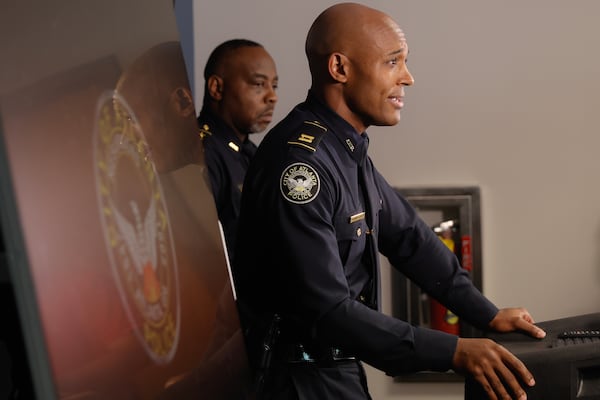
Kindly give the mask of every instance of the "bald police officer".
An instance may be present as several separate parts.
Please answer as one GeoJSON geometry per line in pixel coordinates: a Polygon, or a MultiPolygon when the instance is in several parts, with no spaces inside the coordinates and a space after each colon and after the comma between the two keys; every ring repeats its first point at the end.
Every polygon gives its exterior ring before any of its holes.
{"type": "Polygon", "coordinates": [[[260,395],[266,399],[370,399],[361,360],[393,376],[423,370],[444,371],[452,369],[473,375],[486,389],[491,398],[511,396],[522,398],[526,395],[518,380],[534,385],[533,377],[522,363],[508,351],[490,340],[459,338],[448,333],[414,326],[379,312],[378,295],[379,274],[378,253],[386,255],[393,266],[466,321],[480,328],[502,331],[523,330],[536,337],[545,336],[524,308],[499,309],[476,289],[454,255],[382,177],[367,154],[369,143],[366,130],[369,125],[397,125],[404,102],[405,88],[415,82],[406,65],[408,46],[404,33],[388,15],[360,4],[342,3],[329,8],[319,15],[308,32],[306,51],[313,82],[306,101],[295,107],[286,118],[267,134],[249,168],[243,193],[239,235],[245,239],[237,242],[234,275],[251,359],[265,389],[260,395]],[[269,374],[261,373],[269,364],[269,374]]]}

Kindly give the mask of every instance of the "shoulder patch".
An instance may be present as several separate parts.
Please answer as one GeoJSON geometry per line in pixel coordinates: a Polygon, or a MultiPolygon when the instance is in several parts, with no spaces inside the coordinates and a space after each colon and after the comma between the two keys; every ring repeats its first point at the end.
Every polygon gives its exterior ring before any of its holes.
{"type": "Polygon", "coordinates": [[[280,182],[280,190],[284,198],[292,203],[301,204],[305,204],[310,202],[316,198],[320,190],[320,179],[316,171],[310,165],[303,163],[293,163],[285,168],[281,175],[280,182]]]}
{"type": "Polygon", "coordinates": [[[316,151],[317,147],[322,139],[324,135],[327,132],[327,128],[318,121],[304,121],[300,129],[300,133],[293,135],[287,143],[294,146],[298,146],[306,149],[313,152],[316,151]]]}

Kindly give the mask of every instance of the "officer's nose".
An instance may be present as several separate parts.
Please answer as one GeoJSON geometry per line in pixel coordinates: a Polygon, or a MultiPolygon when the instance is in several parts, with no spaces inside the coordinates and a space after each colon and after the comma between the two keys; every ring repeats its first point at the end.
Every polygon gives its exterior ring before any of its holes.
{"type": "Polygon", "coordinates": [[[408,86],[412,86],[414,83],[414,79],[407,66],[405,65],[401,73],[399,81],[401,85],[408,86]]]}
{"type": "Polygon", "coordinates": [[[270,88],[266,96],[266,99],[268,103],[270,103],[274,104],[278,101],[278,97],[276,92],[277,88],[277,85],[273,84],[274,85],[270,85],[270,88]]]}

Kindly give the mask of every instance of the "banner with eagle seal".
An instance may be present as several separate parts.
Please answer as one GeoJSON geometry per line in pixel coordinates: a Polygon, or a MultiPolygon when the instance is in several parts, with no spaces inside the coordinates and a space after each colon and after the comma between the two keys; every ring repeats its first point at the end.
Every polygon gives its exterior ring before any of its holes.
{"type": "Polygon", "coordinates": [[[146,140],[133,112],[122,97],[115,92],[109,90],[98,101],[94,146],[97,195],[101,206],[100,217],[103,226],[107,249],[112,266],[113,274],[121,295],[121,299],[135,333],[146,352],[158,364],[168,363],[176,352],[179,335],[180,315],[179,287],[176,256],[171,230],[171,225],[162,188],[152,160],[147,154],[146,140]]]}

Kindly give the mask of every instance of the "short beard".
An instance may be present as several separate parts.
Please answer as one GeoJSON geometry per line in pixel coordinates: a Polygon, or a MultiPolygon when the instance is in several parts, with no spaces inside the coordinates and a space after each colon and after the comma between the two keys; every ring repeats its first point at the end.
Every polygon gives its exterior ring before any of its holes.
{"type": "Polygon", "coordinates": [[[248,130],[248,134],[259,133],[260,133],[266,130],[267,125],[256,122],[250,126],[248,130]]]}

